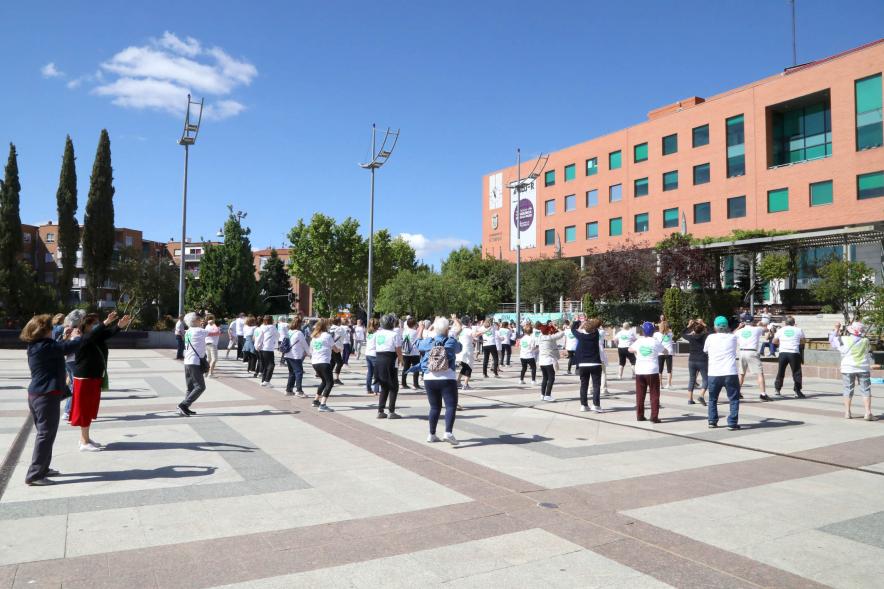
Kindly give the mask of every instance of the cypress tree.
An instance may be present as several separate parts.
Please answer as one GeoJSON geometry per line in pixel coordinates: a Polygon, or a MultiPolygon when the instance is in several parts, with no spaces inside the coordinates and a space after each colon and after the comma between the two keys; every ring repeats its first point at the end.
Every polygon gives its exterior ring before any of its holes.
{"type": "Polygon", "coordinates": [[[60,260],[62,267],[58,275],[57,286],[62,303],[67,303],[73,279],[76,273],[76,253],[80,243],[80,227],[76,220],[77,202],[77,182],[74,150],[72,140],[68,134],[66,141],[57,194],[58,230],[58,247],[61,254],[60,260]]]}
{"type": "Polygon", "coordinates": [[[5,170],[4,180],[0,185],[0,298],[8,316],[16,316],[20,309],[20,296],[21,277],[19,272],[20,256],[23,250],[23,242],[19,208],[20,188],[16,151],[14,145],[10,143],[9,157],[5,170]]]}
{"type": "Polygon", "coordinates": [[[115,235],[113,198],[114,192],[111,159],[110,140],[106,129],[102,128],[90,179],[90,186],[84,219],[83,242],[83,263],[90,300],[93,304],[97,302],[101,285],[109,276],[111,264],[113,259],[115,235]]]}

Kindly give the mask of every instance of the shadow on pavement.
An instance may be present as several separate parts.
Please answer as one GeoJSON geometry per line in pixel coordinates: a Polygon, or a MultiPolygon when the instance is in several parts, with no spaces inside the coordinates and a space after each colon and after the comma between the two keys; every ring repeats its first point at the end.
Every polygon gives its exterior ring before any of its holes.
{"type": "Polygon", "coordinates": [[[129,480],[147,480],[164,478],[169,479],[212,475],[218,467],[210,466],[174,465],[150,469],[135,469],[118,471],[72,473],[61,474],[52,478],[56,484],[71,484],[89,482],[105,482],[129,480]],[[65,478],[67,480],[59,480],[65,478]]]}
{"type": "Polygon", "coordinates": [[[548,442],[554,440],[551,438],[537,435],[533,435],[529,438],[521,437],[516,437],[523,434],[504,434],[497,437],[489,438],[473,438],[465,440],[461,440],[459,445],[454,448],[457,449],[483,446],[502,445],[522,445],[543,442],[548,442]]]}
{"type": "Polygon", "coordinates": [[[204,441],[202,442],[115,442],[109,443],[105,446],[105,450],[110,451],[131,451],[154,450],[172,450],[179,449],[199,451],[230,452],[253,452],[259,448],[220,442],[210,442],[204,441]]]}

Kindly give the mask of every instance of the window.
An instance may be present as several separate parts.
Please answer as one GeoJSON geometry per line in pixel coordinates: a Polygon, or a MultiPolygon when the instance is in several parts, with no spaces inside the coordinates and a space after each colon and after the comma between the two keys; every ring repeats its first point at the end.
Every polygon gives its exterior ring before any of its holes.
{"type": "Polygon", "coordinates": [[[555,184],[555,170],[550,170],[545,172],[545,177],[544,175],[545,183],[545,187],[554,186],[555,184]]]}
{"type": "Polygon", "coordinates": [[[727,168],[727,178],[745,175],[745,156],[744,133],[744,117],[742,114],[726,119],[727,168]]]}
{"type": "Polygon", "coordinates": [[[129,235],[126,235],[124,239],[125,243],[126,246],[129,247],[133,245],[134,241],[133,236],[129,235]]]}
{"type": "Polygon", "coordinates": [[[564,201],[565,201],[564,208],[565,212],[572,211],[576,209],[576,195],[566,195],[564,201]]]}
{"type": "Polygon", "coordinates": [[[53,233],[47,233],[46,236],[46,243],[53,243],[55,240],[55,234],[53,233]]]}
{"type": "Polygon", "coordinates": [[[590,222],[586,224],[586,239],[598,239],[598,222],[590,222]]]}
{"type": "Polygon", "coordinates": [[[746,196],[737,196],[735,197],[731,197],[727,199],[727,218],[730,219],[745,217],[746,215],[746,196]]]}
{"type": "Polygon", "coordinates": [[[609,186],[609,202],[620,202],[622,199],[622,184],[617,184],[609,186]]]}
{"type": "Polygon", "coordinates": [[[693,220],[694,224],[707,223],[711,221],[711,206],[709,202],[695,203],[693,209],[693,220]]]}
{"type": "Polygon", "coordinates": [[[598,170],[598,165],[597,158],[594,157],[586,160],[586,176],[591,176],[597,174],[598,170]]]}
{"type": "Polygon", "coordinates": [[[619,169],[621,166],[621,152],[619,149],[618,151],[610,152],[609,155],[609,170],[619,169]]]}
{"type": "Polygon", "coordinates": [[[678,149],[678,139],[677,134],[674,134],[663,137],[662,142],[662,151],[664,156],[672,154],[677,153],[678,149]]]}
{"type": "Polygon", "coordinates": [[[31,241],[31,234],[29,233],[23,233],[23,242],[26,243],[30,243],[31,241]]]}
{"type": "Polygon", "coordinates": [[[555,229],[547,229],[544,233],[544,245],[548,246],[555,245],[555,229]]]}
{"type": "Polygon", "coordinates": [[[574,180],[576,176],[576,164],[570,164],[565,166],[564,173],[565,171],[565,182],[568,182],[574,180]]]}
{"type": "Polygon", "coordinates": [[[693,184],[696,185],[704,184],[710,182],[710,164],[708,163],[693,166],[693,184]]]}
{"type": "Polygon", "coordinates": [[[692,131],[692,145],[694,148],[702,146],[709,144],[709,128],[708,124],[696,127],[692,131]]]}
{"type": "Polygon", "coordinates": [[[671,208],[663,210],[663,228],[677,228],[679,224],[679,208],[671,208]]]}
{"type": "Polygon", "coordinates": [[[634,197],[640,197],[648,195],[648,178],[642,178],[634,180],[634,197]]]}
{"type": "Polygon", "coordinates": [[[857,176],[857,198],[861,200],[866,199],[884,196],[884,171],[877,171],[879,172],[870,173],[857,176]]]}
{"type": "Polygon", "coordinates": [[[884,129],[882,129],[882,74],[871,76],[855,81],[856,131],[857,150],[882,146],[884,142],[884,129]]]}
{"type": "Polygon", "coordinates": [[[768,213],[772,213],[788,211],[788,188],[783,188],[774,190],[768,191],[768,200],[767,207],[768,213]]]}
{"type": "Polygon", "coordinates": [[[646,142],[634,146],[634,162],[638,163],[639,162],[646,161],[648,158],[648,145],[646,142]]]}
{"type": "Polygon", "coordinates": [[[550,199],[545,201],[544,209],[545,211],[545,215],[548,216],[555,214],[555,199],[550,199]]]}
{"type": "Polygon", "coordinates": [[[622,236],[622,220],[621,216],[616,218],[611,218],[609,221],[609,234],[611,237],[618,236],[622,236]]]}
{"type": "Polygon", "coordinates": [[[565,235],[565,243],[571,243],[576,241],[576,226],[567,226],[564,233],[565,235]]]}
{"type": "Polygon", "coordinates": [[[830,180],[810,184],[810,206],[816,206],[831,204],[833,201],[833,182],[830,180]]]}
{"type": "Polygon", "coordinates": [[[832,139],[831,116],[829,97],[813,98],[814,103],[792,107],[780,107],[772,112],[771,120],[773,137],[773,158],[769,163],[776,166],[794,163],[831,156],[832,152],[832,139]]]}
{"type": "Polygon", "coordinates": [[[54,261],[53,258],[53,254],[49,252],[46,252],[44,258],[45,263],[50,263],[54,261]]]}
{"type": "Polygon", "coordinates": [[[592,208],[598,206],[598,192],[597,188],[586,192],[586,208],[592,208]]]}
{"type": "Polygon", "coordinates": [[[649,231],[649,217],[648,213],[642,213],[640,214],[636,214],[634,218],[634,231],[637,233],[641,233],[649,231]]]}
{"type": "Polygon", "coordinates": [[[678,170],[674,171],[670,171],[663,174],[663,190],[666,191],[674,190],[678,188],[678,170]]]}

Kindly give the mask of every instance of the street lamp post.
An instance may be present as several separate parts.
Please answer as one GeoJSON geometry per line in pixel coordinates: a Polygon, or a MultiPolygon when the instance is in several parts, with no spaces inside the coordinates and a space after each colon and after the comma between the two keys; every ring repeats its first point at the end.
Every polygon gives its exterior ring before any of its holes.
{"type": "Polygon", "coordinates": [[[179,293],[178,316],[184,315],[185,286],[186,234],[187,202],[189,151],[190,145],[194,145],[199,131],[204,100],[202,99],[198,102],[193,101],[190,94],[187,95],[188,102],[182,136],[178,141],[178,145],[183,145],[185,149],[182,212],[182,227],[180,247],[179,293]],[[195,116],[196,122],[191,121],[191,106],[198,107],[198,111],[195,116]]]}
{"type": "Polygon", "coordinates": [[[384,165],[391,155],[398,141],[399,135],[399,129],[393,131],[388,126],[380,148],[376,150],[376,125],[372,123],[372,135],[371,160],[367,163],[358,164],[364,169],[369,169],[371,174],[370,203],[370,214],[369,225],[370,233],[369,238],[366,316],[366,322],[371,318],[373,301],[373,246],[374,224],[375,178],[375,171],[384,165]]]}

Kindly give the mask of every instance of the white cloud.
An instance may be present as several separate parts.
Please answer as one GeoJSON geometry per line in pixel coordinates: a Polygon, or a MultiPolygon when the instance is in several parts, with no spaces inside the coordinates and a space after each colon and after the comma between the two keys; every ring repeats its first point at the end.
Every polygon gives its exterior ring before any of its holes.
{"type": "Polygon", "coordinates": [[[113,104],[126,108],[158,110],[181,116],[186,105],[186,95],[190,93],[197,97],[206,97],[205,118],[222,119],[238,115],[247,107],[241,102],[229,97],[234,90],[242,86],[248,86],[258,73],[254,65],[245,60],[234,58],[219,47],[204,48],[200,42],[192,37],[181,38],[167,31],[158,39],[152,39],[147,45],[126,47],[101,64],[95,75],[78,78],[69,82],[68,87],[75,88],[86,82],[97,83],[91,90],[96,95],[110,97],[113,104]]]}
{"type": "Polygon", "coordinates": [[[48,78],[63,77],[65,74],[57,68],[54,62],[49,62],[40,69],[41,73],[44,78],[48,78]]]}
{"type": "Polygon", "coordinates": [[[460,247],[469,245],[471,243],[467,240],[453,237],[433,238],[429,238],[422,234],[401,233],[397,236],[408,242],[415,250],[417,258],[422,259],[440,258],[451,251],[460,247]]]}

